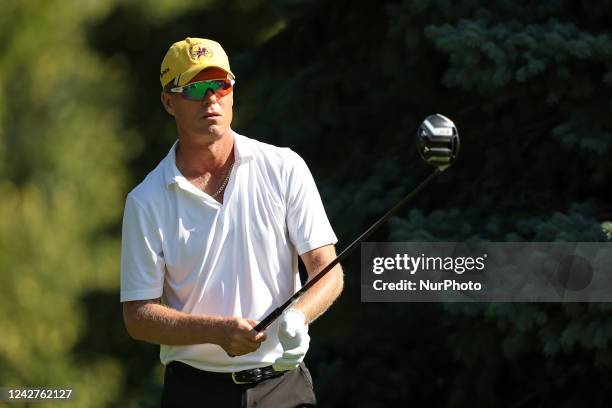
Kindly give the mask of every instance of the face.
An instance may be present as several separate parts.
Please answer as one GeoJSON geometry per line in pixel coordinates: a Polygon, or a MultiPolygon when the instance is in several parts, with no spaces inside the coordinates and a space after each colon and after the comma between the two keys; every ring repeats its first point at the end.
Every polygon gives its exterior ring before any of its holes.
{"type": "MultiPolygon", "coordinates": [[[[172,93],[162,92],[161,99],[165,109],[170,114],[175,117],[180,136],[212,141],[217,140],[228,134],[233,115],[233,91],[223,97],[219,97],[210,90],[202,101],[193,101],[185,99],[178,93],[172,93]]],[[[212,79],[227,79],[227,73],[221,69],[213,68],[207,68],[196,75],[189,83],[212,79]]]]}

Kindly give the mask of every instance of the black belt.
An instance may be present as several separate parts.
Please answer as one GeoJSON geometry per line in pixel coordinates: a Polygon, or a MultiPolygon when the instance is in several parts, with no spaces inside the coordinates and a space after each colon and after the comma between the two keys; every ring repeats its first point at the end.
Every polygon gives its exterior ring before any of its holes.
{"type": "Polygon", "coordinates": [[[173,361],[168,364],[168,366],[171,370],[181,375],[185,375],[191,377],[220,381],[231,381],[236,384],[254,384],[270,378],[278,377],[283,375],[286,371],[275,371],[271,365],[266,367],[256,368],[230,373],[213,372],[200,370],[182,362],[177,361],[173,361]]]}

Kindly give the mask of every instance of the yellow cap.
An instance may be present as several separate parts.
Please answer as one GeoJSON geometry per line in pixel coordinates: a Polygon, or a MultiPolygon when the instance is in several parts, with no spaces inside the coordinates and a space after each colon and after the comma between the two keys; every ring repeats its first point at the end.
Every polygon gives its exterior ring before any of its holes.
{"type": "Polygon", "coordinates": [[[184,40],[176,42],[172,45],[166,54],[161,64],[160,79],[162,88],[166,86],[172,79],[177,78],[175,82],[176,86],[182,86],[186,84],[202,70],[206,68],[215,67],[226,71],[234,80],[235,76],[230,69],[228,57],[219,43],[208,39],[194,38],[188,38],[184,40]]]}

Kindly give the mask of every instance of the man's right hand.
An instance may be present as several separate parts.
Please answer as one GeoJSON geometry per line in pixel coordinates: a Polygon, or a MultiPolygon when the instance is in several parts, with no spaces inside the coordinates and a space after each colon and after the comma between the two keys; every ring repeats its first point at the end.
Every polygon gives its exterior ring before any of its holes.
{"type": "Polygon", "coordinates": [[[267,337],[265,332],[256,332],[253,328],[257,325],[257,321],[235,317],[228,317],[223,319],[222,323],[224,330],[222,330],[223,334],[219,344],[231,358],[233,357],[250,353],[255,351],[260,347],[261,343],[265,341],[267,337]]]}

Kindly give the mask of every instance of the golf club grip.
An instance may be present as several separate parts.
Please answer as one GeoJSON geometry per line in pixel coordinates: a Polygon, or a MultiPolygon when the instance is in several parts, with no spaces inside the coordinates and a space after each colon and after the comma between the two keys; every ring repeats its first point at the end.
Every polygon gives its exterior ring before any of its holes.
{"type": "Polygon", "coordinates": [[[281,306],[276,309],[254,327],[254,331],[260,332],[264,330],[277,318],[282,314],[284,310],[283,306],[281,306]]]}
{"type": "Polygon", "coordinates": [[[277,318],[283,313],[285,309],[295,302],[300,296],[317,282],[337,264],[351,253],[360,243],[377,229],[389,218],[409,201],[429,183],[443,171],[439,167],[422,182],[384,215],[356,239],[347,247],[333,260],[313,278],[308,282],[282,305],[276,309],[267,316],[259,323],[255,326],[254,330],[260,332],[264,330],[277,318]]]}
{"type": "Polygon", "coordinates": [[[333,260],[312,279],[303,286],[295,293],[282,305],[273,311],[254,327],[254,330],[258,332],[264,330],[292,304],[306,291],[317,282],[330,270],[344,258],[340,254],[333,260]]]}

